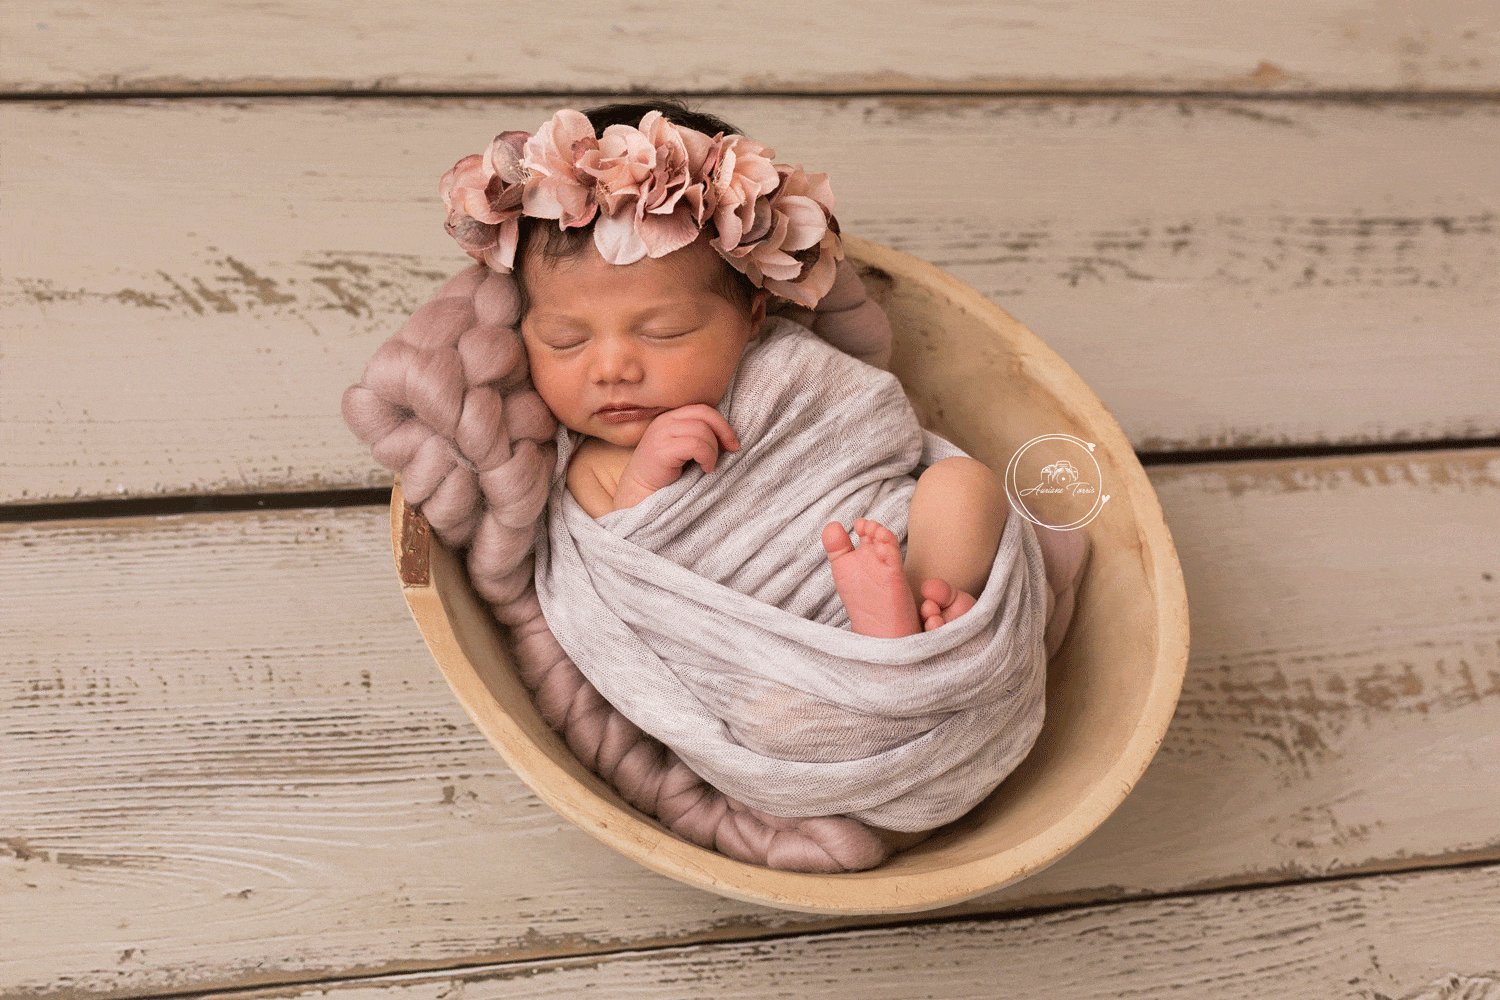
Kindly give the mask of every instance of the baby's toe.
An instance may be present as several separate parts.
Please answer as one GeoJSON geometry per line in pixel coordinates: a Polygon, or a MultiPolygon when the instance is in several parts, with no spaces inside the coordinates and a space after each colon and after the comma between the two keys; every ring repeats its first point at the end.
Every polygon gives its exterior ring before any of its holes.
{"type": "Polygon", "coordinates": [[[935,605],[939,611],[952,603],[956,596],[956,591],[944,580],[935,578],[925,581],[921,586],[921,595],[935,605]]]}
{"type": "Polygon", "coordinates": [[[848,533],[839,522],[831,522],[823,529],[821,540],[826,552],[830,558],[838,557],[852,551],[854,547],[849,538],[848,533]]]}

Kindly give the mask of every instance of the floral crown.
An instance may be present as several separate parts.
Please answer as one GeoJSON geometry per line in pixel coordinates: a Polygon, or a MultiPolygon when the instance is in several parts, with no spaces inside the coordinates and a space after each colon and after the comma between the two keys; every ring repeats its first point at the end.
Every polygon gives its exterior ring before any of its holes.
{"type": "Polygon", "coordinates": [[[693,242],[706,225],[713,226],[712,248],[757,286],[811,308],[831,287],[843,252],[827,174],[806,174],[801,167],[772,163],[773,151],[738,134],[712,136],[674,124],[655,110],[645,114],[638,127],[611,124],[597,138],[591,121],[578,110],[564,109],[533,134],[513,130],[496,136],[485,153],[466,156],[441,178],[439,189],[448,213],[445,227],[468,255],[503,273],[513,269],[521,216],[557,220],[561,230],[594,222],[594,241],[603,260],[620,265],[661,257],[693,242]]]}

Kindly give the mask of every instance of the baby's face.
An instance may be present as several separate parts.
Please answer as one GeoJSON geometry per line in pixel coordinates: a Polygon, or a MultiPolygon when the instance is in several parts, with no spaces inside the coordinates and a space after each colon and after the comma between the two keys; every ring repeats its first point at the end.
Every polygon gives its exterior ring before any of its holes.
{"type": "Polygon", "coordinates": [[[717,404],[726,390],[747,342],[754,336],[765,307],[759,304],[749,315],[713,290],[714,269],[723,266],[714,250],[700,242],[666,256],[622,266],[605,263],[591,241],[583,255],[549,263],[536,254],[526,259],[525,278],[529,308],[520,328],[534,386],[553,413],[570,429],[623,446],[636,446],[650,421],[663,412],[693,403],[717,404]]]}

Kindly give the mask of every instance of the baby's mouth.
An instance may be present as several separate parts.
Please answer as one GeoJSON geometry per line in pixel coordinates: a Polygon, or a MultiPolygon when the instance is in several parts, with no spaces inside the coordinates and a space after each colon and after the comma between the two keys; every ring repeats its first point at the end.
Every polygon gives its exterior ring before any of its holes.
{"type": "Polygon", "coordinates": [[[595,417],[606,423],[625,423],[651,419],[665,411],[661,408],[637,406],[609,406],[596,411],[595,417]]]}

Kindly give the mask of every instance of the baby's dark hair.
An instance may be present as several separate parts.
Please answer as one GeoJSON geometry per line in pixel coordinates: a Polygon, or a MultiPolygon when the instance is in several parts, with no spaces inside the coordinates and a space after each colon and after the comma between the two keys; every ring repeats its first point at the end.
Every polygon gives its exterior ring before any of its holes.
{"type": "MultiPolygon", "coordinates": [[[[524,317],[529,306],[524,273],[528,254],[534,253],[543,261],[553,263],[574,258],[582,254],[593,239],[594,221],[584,226],[561,229],[555,220],[523,216],[518,220],[519,232],[513,270],[521,300],[521,313],[524,317]]],[[[720,134],[743,134],[738,128],[713,115],[692,110],[679,100],[670,98],[653,98],[637,102],[611,104],[583,110],[598,137],[612,124],[637,126],[647,113],[656,111],[675,125],[695,130],[711,137],[720,134]]],[[[750,279],[721,259],[711,286],[712,291],[748,315],[751,311],[757,289],[750,279]]]]}

